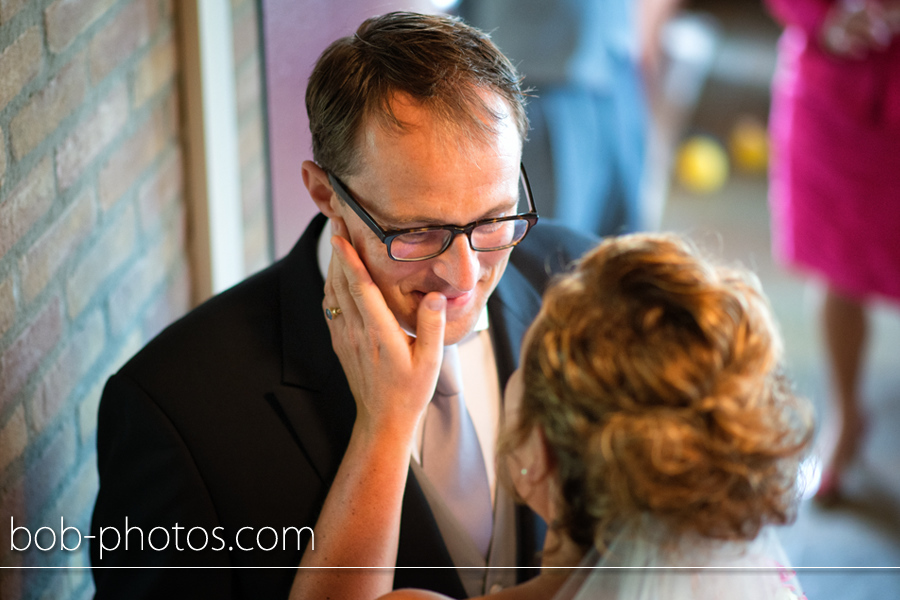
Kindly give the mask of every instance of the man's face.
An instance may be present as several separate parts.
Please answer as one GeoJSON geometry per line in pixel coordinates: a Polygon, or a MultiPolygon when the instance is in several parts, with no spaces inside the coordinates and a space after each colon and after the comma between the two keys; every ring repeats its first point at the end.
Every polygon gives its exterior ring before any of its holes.
{"type": "MultiPolygon", "coordinates": [[[[515,214],[517,207],[521,142],[512,117],[506,117],[501,124],[500,132],[485,142],[464,141],[422,108],[400,99],[393,102],[394,114],[409,127],[400,132],[370,123],[362,135],[361,169],[344,181],[356,199],[384,229],[395,229],[447,224],[464,225],[476,220],[515,214]]],[[[345,203],[338,201],[334,208],[344,221],[352,243],[401,326],[411,332],[415,331],[419,303],[427,292],[437,291],[448,297],[445,344],[455,344],[471,331],[506,267],[511,249],[492,252],[474,252],[464,235],[457,236],[445,252],[434,258],[417,262],[398,262],[389,258],[386,247],[345,203]]]]}

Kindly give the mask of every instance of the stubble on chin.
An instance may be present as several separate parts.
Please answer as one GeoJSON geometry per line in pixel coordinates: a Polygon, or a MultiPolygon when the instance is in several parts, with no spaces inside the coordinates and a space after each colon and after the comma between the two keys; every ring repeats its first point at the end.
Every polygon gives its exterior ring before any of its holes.
{"type": "MultiPolygon", "coordinates": [[[[457,343],[468,335],[474,328],[483,309],[483,305],[476,311],[472,311],[451,320],[446,323],[444,345],[451,345],[457,343]]],[[[415,337],[419,302],[415,302],[411,313],[398,317],[398,322],[401,328],[409,334],[415,337]]],[[[392,310],[396,318],[397,313],[392,310]]]]}

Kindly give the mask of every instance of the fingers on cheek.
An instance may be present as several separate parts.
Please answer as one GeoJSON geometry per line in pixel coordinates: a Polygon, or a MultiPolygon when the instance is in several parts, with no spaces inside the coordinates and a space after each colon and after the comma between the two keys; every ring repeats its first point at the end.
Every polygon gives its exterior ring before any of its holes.
{"type": "Polygon", "coordinates": [[[353,327],[347,326],[338,334],[342,338],[340,343],[355,356],[367,356],[370,360],[373,356],[373,350],[375,347],[371,339],[370,332],[366,331],[360,331],[353,327]]]}
{"type": "Polygon", "coordinates": [[[332,279],[332,287],[336,299],[338,298],[345,297],[347,293],[348,282],[341,266],[337,266],[335,269],[334,276],[332,279]]]}
{"type": "Polygon", "coordinates": [[[329,277],[324,287],[323,308],[336,305],[336,299],[337,295],[334,286],[332,277],[329,277]]]}

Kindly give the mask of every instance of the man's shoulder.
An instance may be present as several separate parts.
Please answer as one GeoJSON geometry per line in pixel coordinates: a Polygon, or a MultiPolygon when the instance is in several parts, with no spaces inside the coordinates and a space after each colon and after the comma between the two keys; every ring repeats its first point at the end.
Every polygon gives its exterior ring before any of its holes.
{"type": "Polygon", "coordinates": [[[317,215],[309,225],[301,238],[288,254],[267,267],[204,302],[167,327],[145,346],[129,364],[151,363],[156,366],[162,361],[178,361],[189,355],[192,363],[207,357],[215,360],[225,353],[240,353],[252,359],[252,351],[280,342],[282,328],[283,306],[295,304],[303,300],[319,305],[322,284],[316,256],[316,243],[325,221],[323,215],[317,215]]]}
{"type": "Polygon", "coordinates": [[[520,245],[521,247],[548,248],[558,248],[566,250],[573,250],[583,252],[597,244],[601,240],[597,237],[571,228],[555,220],[542,218],[532,229],[520,245]]]}
{"type": "Polygon", "coordinates": [[[168,326],[152,339],[123,367],[123,371],[133,376],[148,372],[164,373],[166,369],[188,364],[226,364],[230,361],[228,357],[239,353],[250,356],[262,347],[276,343],[279,336],[280,322],[279,273],[280,265],[276,263],[202,303],[168,326]]]}
{"type": "Polygon", "coordinates": [[[530,279],[537,277],[548,277],[568,269],[572,262],[599,243],[599,238],[577,231],[550,219],[542,219],[529,233],[527,237],[517,246],[511,255],[510,262],[530,279]]]}

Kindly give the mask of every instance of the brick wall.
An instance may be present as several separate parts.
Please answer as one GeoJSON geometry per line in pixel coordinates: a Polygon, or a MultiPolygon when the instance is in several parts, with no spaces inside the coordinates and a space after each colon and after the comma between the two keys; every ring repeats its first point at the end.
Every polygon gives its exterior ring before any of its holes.
{"type": "MultiPolygon", "coordinates": [[[[60,519],[86,533],[96,490],[96,410],[106,378],[159,330],[188,309],[190,278],[185,241],[187,231],[178,73],[179,57],[173,0],[0,0],[0,566],[87,566],[87,543],[75,552],[59,550],[60,519]],[[56,550],[10,550],[10,517],[33,532],[44,525],[56,530],[56,550]]],[[[245,211],[247,271],[259,269],[270,261],[256,3],[252,0],[232,1],[241,143],[241,177],[245,211]]],[[[0,570],[0,598],[87,598],[93,593],[89,570],[0,570]]],[[[50,544],[50,532],[43,531],[40,545],[50,544]]],[[[23,546],[28,539],[20,531],[15,542],[23,546]]],[[[74,546],[78,539],[70,532],[65,544],[74,546]]]]}

